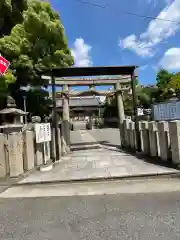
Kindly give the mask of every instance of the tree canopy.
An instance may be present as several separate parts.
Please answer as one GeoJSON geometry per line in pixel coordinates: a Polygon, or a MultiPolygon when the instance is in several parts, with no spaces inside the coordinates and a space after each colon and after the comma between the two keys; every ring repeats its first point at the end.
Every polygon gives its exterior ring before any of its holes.
{"type": "Polygon", "coordinates": [[[168,88],[173,88],[176,92],[178,95],[179,97],[180,93],[180,72],[177,73],[172,75],[174,76],[171,77],[171,79],[168,85],[168,88]]]}
{"type": "Polygon", "coordinates": [[[174,75],[171,73],[167,71],[169,70],[161,69],[157,74],[156,80],[156,84],[158,88],[162,90],[167,88],[168,85],[171,79],[171,77],[174,75]]]}
{"type": "Polygon", "coordinates": [[[18,23],[22,22],[23,18],[23,12],[27,7],[27,0],[1,0],[0,3],[0,14],[1,12],[0,19],[0,37],[2,37],[5,35],[9,35],[13,26],[14,26],[18,23]]]}
{"type": "MultiPolygon", "coordinates": [[[[42,86],[46,87],[47,83],[41,79],[38,73],[43,70],[56,67],[62,67],[71,66],[74,62],[70,49],[69,49],[63,26],[59,15],[51,7],[50,3],[38,0],[32,0],[26,1],[20,0],[22,1],[16,1],[21,7],[16,14],[16,19],[14,14],[11,16],[17,20],[13,26],[9,25],[7,30],[2,28],[3,35],[0,39],[0,53],[11,62],[10,70],[3,78],[4,82],[8,83],[8,89],[10,93],[15,99],[18,105],[22,106],[22,96],[20,96],[25,93],[20,90],[22,86],[42,86]],[[8,35],[4,35],[5,32],[10,34],[8,35]],[[28,5],[25,7],[25,2],[28,5]]],[[[17,7],[17,5],[13,5],[10,1],[4,1],[4,5],[0,5],[1,7],[6,6],[4,9],[4,22],[7,15],[11,13],[11,9],[17,7]]],[[[27,99],[33,98],[32,95],[34,94],[34,99],[36,99],[37,93],[33,87],[28,94],[32,96],[27,99]]],[[[43,98],[47,97],[43,90],[38,92],[43,98]]],[[[28,110],[32,111],[30,104],[27,104],[28,110]]],[[[41,105],[38,110],[40,111],[41,105]]]]}
{"type": "Polygon", "coordinates": [[[23,85],[25,86],[29,84],[36,85],[44,84],[37,73],[48,68],[69,66],[73,64],[73,58],[70,51],[68,47],[67,40],[65,36],[64,29],[59,16],[55,11],[53,11],[49,3],[36,0],[28,1],[28,6],[27,10],[23,14],[23,22],[14,26],[11,31],[11,34],[0,39],[0,51],[11,63],[11,69],[16,70],[16,83],[19,85],[23,85]]]}

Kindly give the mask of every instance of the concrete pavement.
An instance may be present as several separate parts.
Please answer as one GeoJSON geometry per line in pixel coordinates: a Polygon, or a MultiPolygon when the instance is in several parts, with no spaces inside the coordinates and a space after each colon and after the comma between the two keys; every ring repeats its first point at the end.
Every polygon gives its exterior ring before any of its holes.
{"type": "MultiPolygon", "coordinates": [[[[0,239],[7,240],[57,240],[61,239],[66,240],[120,240],[173,240],[180,239],[180,178],[170,176],[165,178],[153,179],[148,178],[144,179],[113,181],[89,182],[45,184],[19,185],[13,186],[0,194],[0,239]]],[[[94,171],[98,174],[100,169],[111,169],[118,168],[122,173],[126,167],[130,171],[138,171],[147,168],[156,171],[169,171],[169,168],[162,167],[157,165],[149,164],[126,154],[116,149],[99,145],[95,133],[88,135],[84,132],[79,132],[80,141],[75,137],[76,142],[74,146],[82,146],[83,142],[88,142],[88,149],[73,152],[70,156],[66,157],[58,164],[54,168],[54,175],[64,177],[62,169],[66,170],[70,175],[76,172],[84,172],[94,171]],[[98,148],[92,150],[92,146],[96,145],[98,148]]],[[[99,140],[102,141],[102,135],[98,134],[99,140]]],[[[44,172],[41,177],[45,178],[44,172]]],[[[52,178],[53,173],[49,172],[52,178]]]]}
{"type": "Polygon", "coordinates": [[[7,240],[57,240],[61,239],[66,240],[105,240],[168,240],[175,240],[180,239],[180,192],[175,192],[170,194],[164,193],[160,193],[125,195],[82,196],[35,198],[0,199],[0,239],[7,240]]]}
{"type": "Polygon", "coordinates": [[[170,178],[164,178],[156,179],[150,178],[144,179],[124,180],[116,180],[95,182],[85,181],[87,182],[65,183],[51,183],[41,184],[23,185],[19,185],[13,186],[0,194],[0,198],[29,198],[48,197],[71,196],[89,196],[111,194],[122,194],[120,195],[128,194],[133,195],[131,194],[148,193],[161,193],[165,192],[168,194],[175,192],[180,192],[180,179],[174,178],[168,177],[170,178]]]}
{"type": "MultiPolygon", "coordinates": [[[[135,156],[126,153],[114,147],[100,145],[95,138],[92,133],[94,131],[82,131],[72,133],[77,135],[79,139],[80,137],[82,141],[74,142],[73,147],[82,149],[73,152],[67,156],[63,157],[58,164],[56,164],[52,170],[48,172],[41,172],[37,171],[33,172],[27,177],[19,182],[19,184],[35,183],[54,182],[80,180],[85,181],[83,180],[118,178],[137,176],[159,175],[180,173],[175,169],[163,166],[156,164],[150,163],[135,156]]],[[[99,140],[103,140],[99,133],[99,140]]],[[[96,135],[98,132],[96,129],[96,135]]]]}

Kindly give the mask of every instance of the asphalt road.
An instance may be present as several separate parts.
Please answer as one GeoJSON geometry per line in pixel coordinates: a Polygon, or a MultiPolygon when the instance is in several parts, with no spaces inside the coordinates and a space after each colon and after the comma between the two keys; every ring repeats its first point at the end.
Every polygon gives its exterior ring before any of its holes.
{"type": "Polygon", "coordinates": [[[180,193],[173,193],[122,195],[85,196],[58,197],[22,199],[0,199],[0,239],[5,240],[60,240],[58,239],[67,240],[97,240],[101,239],[114,240],[156,240],[174,240],[180,239],[180,193]]]}

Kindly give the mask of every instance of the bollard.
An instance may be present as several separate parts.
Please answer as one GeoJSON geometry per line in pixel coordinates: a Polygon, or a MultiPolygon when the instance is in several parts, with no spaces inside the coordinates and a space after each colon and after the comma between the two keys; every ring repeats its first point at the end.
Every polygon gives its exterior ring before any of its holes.
{"type": "Polygon", "coordinates": [[[157,129],[157,125],[155,121],[152,121],[148,123],[149,133],[149,139],[150,151],[150,155],[153,157],[157,157],[158,155],[159,142],[158,138],[157,129]]]}
{"type": "Polygon", "coordinates": [[[172,162],[177,165],[180,165],[180,121],[172,121],[170,122],[169,123],[169,132],[170,140],[172,155],[172,162]]]}
{"type": "Polygon", "coordinates": [[[165,161],[167,161],[169,158],[170,142],[169,135],[169,131],[168,122],[162,121],[160,123],[159,121],[157,125],[158,127],[159,144],[159,150],[160,158],[165,161]]]}

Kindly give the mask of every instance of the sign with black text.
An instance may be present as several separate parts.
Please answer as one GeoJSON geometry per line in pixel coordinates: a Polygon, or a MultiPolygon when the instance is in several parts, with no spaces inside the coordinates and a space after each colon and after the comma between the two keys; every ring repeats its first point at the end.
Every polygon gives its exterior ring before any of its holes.
{"type": "Polygon", "coordinates": [[[50,142],[51,140],[51,128],[50,123],[39,123],[35,124],[35,129],[36,143],[50,142]]]}

